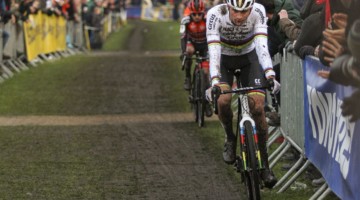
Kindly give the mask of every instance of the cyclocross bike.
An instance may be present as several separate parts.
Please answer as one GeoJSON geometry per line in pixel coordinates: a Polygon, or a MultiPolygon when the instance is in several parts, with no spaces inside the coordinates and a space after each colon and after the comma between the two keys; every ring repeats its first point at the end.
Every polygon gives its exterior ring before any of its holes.
{"type": "MultiPolygon", "coordinates": [[[[191,105],[191,108],[194,114],[195,121],[198,125],[199,127],[203,127],[204,125],[204,118],[207,100],[206,99],[205,92],[208,86],[208,77],[205,75],[203,67],[203,62],[208,61],[208,57],[203,57],[199,55],[199,52],[195,52],[195,57],[190,58],[186,58],[195,60],[195,65],[192,76],[192,84],[191,89],[189,93],[189,101],[191,105]]],[[[183,68],[184,68],[186,56],[184,56],[182,64],[183,68]]]]}
{"type": "MultiPolygon", "coordinates": [[[[217,115],[217,100],[221,94],[235,93],[238,94],[238,108],[237,117],[236,140],[239,140],[239,152],[237,148],[236,155],[237,153],[235,165],[237,172],[241,173],[241,178],[247,189],[247,195],[250,200],[260,200],[260,195],[261,181],[260,174],[261,170],[264,170],[264,167],[258,145],[258,137],[256,129],[255,122],[252,118],[250,114],[250,110],[248,101],[248,97],[246,92],[250,90],[263,89],[269,89],[269,86],[265,87],[264,86],[258,87],[242,87],[240,80],[240,70],[235,70],[234,74],[236,78],[237,84],[237,88],[232,90],[221,91],[219,87],[213,87],[212,93],[213,95],[214,111],[217,115]]],[[[269,83],[270,86],[273,86],[273,83],[269,83]]]]}

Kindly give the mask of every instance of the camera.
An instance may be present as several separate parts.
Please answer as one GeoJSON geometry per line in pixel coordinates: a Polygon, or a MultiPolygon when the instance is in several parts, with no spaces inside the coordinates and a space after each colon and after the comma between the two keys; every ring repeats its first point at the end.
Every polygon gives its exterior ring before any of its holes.
{"type": "Polygon", "coordinates": [[[348,34],[347,41],[347,45],[349,50],[351,54],[346,54],[339,57],[335,59],[333,65],[331,66],[329,79],[335,82],[346,86],[350,85],[358,88],[352,95],[343,99],[343,103],[341,106],[343,116],[349,116],[350,122],[354,122],[360,118],[360,106],[358,106],[358,100],[360,97],[360,18],[352,24],[348,34]]]}
{"type": "Polygon", "coordinates": [[[350,51],[353,57],[353,61],[354,67],[359,68],[360,68],[359,64],[360,62],[360,18],[353,23],[353,24],[349,32],[349,34],[347,40],[347,44],[350,51]]]}
{"type": "Polygon", "coordinates": [[[350,29],[348,34],[347,41],[348,48],[351,54],[347,54],[340,56],[334,60],[334,62],[331,67],[329,79],[337,83],[347,86],[349,85],[359,87],[360,89],[360,19],[357,19],[352,25],[350,29]]]}

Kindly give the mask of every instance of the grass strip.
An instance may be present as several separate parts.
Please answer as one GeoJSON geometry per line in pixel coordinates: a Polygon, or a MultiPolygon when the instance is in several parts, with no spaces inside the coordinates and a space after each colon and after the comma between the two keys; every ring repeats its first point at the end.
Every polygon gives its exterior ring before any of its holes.
{"type": "Polygon", "coordinates": [[[116,51],[125,50],[126,48],[126,44],[127,40],[130,36],[130,34],[135,27],[132,23],[128,23],[127,25],[120,27],[120,29],[115,32],[111,33],[104,43],[102,50],[107,51],[116,51]]]}

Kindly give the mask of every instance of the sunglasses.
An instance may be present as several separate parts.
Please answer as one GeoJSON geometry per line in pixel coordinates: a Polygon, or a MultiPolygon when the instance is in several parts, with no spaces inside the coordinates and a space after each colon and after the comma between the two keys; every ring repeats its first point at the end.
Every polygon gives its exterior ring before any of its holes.
{"type": "Polygon", "coordinates": [[[202,13],[192,13],[191,16],[202,16],[204,14],[202,13]]]}

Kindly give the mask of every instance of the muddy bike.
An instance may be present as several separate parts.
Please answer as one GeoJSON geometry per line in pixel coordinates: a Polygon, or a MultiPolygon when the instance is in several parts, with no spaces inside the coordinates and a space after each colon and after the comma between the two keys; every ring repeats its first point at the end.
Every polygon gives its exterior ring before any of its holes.
{"type": "Polygon", "coordinates": [[[182,64],[182,65],[184,69],[185,61],[186,59],[190,59],[195,60],[195,66],[193,70],[192,76],[192,80],[191,89],[189,92],[189,101],[191,105],[191,108],[193,112],[195,120],[199,127],[203,127],[204,125],[204,120],[205,112],[207,101],[205,96],[205,92],[208,87],[208,77],[206,77],[203,67],[204,64],[208,62],[208,57],[203,57],[199,55],[199,52],[195,52],[195,57],[187,58],[184,56],[182,64]]]}
{"type": "Polygon", "coordinates": [[[255,122],[252,118],[250,114],[250,110],[248,101],[248,97],[246,93],[251,90],[264,89],[269,89],[274,83],[268,83],[268,86],[252,87],[242,87],[240,80],[240,70],[235,70],[234,74],[236,78],[237,84],[237,88],[232,90],[227,90],[223,91],[218,87],[213,87],[212,91],[215,114],[218,112],[217,103],[219,96],[223,94],[234,93],[238,94],[238,105],[237,120],[236,137],[236,141],[239,141],[239,152],[237,148],[235,166],[236,170],[241,174],[241,178],[247,189],[247,195],[250,200],[258,200],[261,198],[260,193],[261,183],[260,172],[265,169],[262,160],[258,144],[258,137],[255,122]]]}

